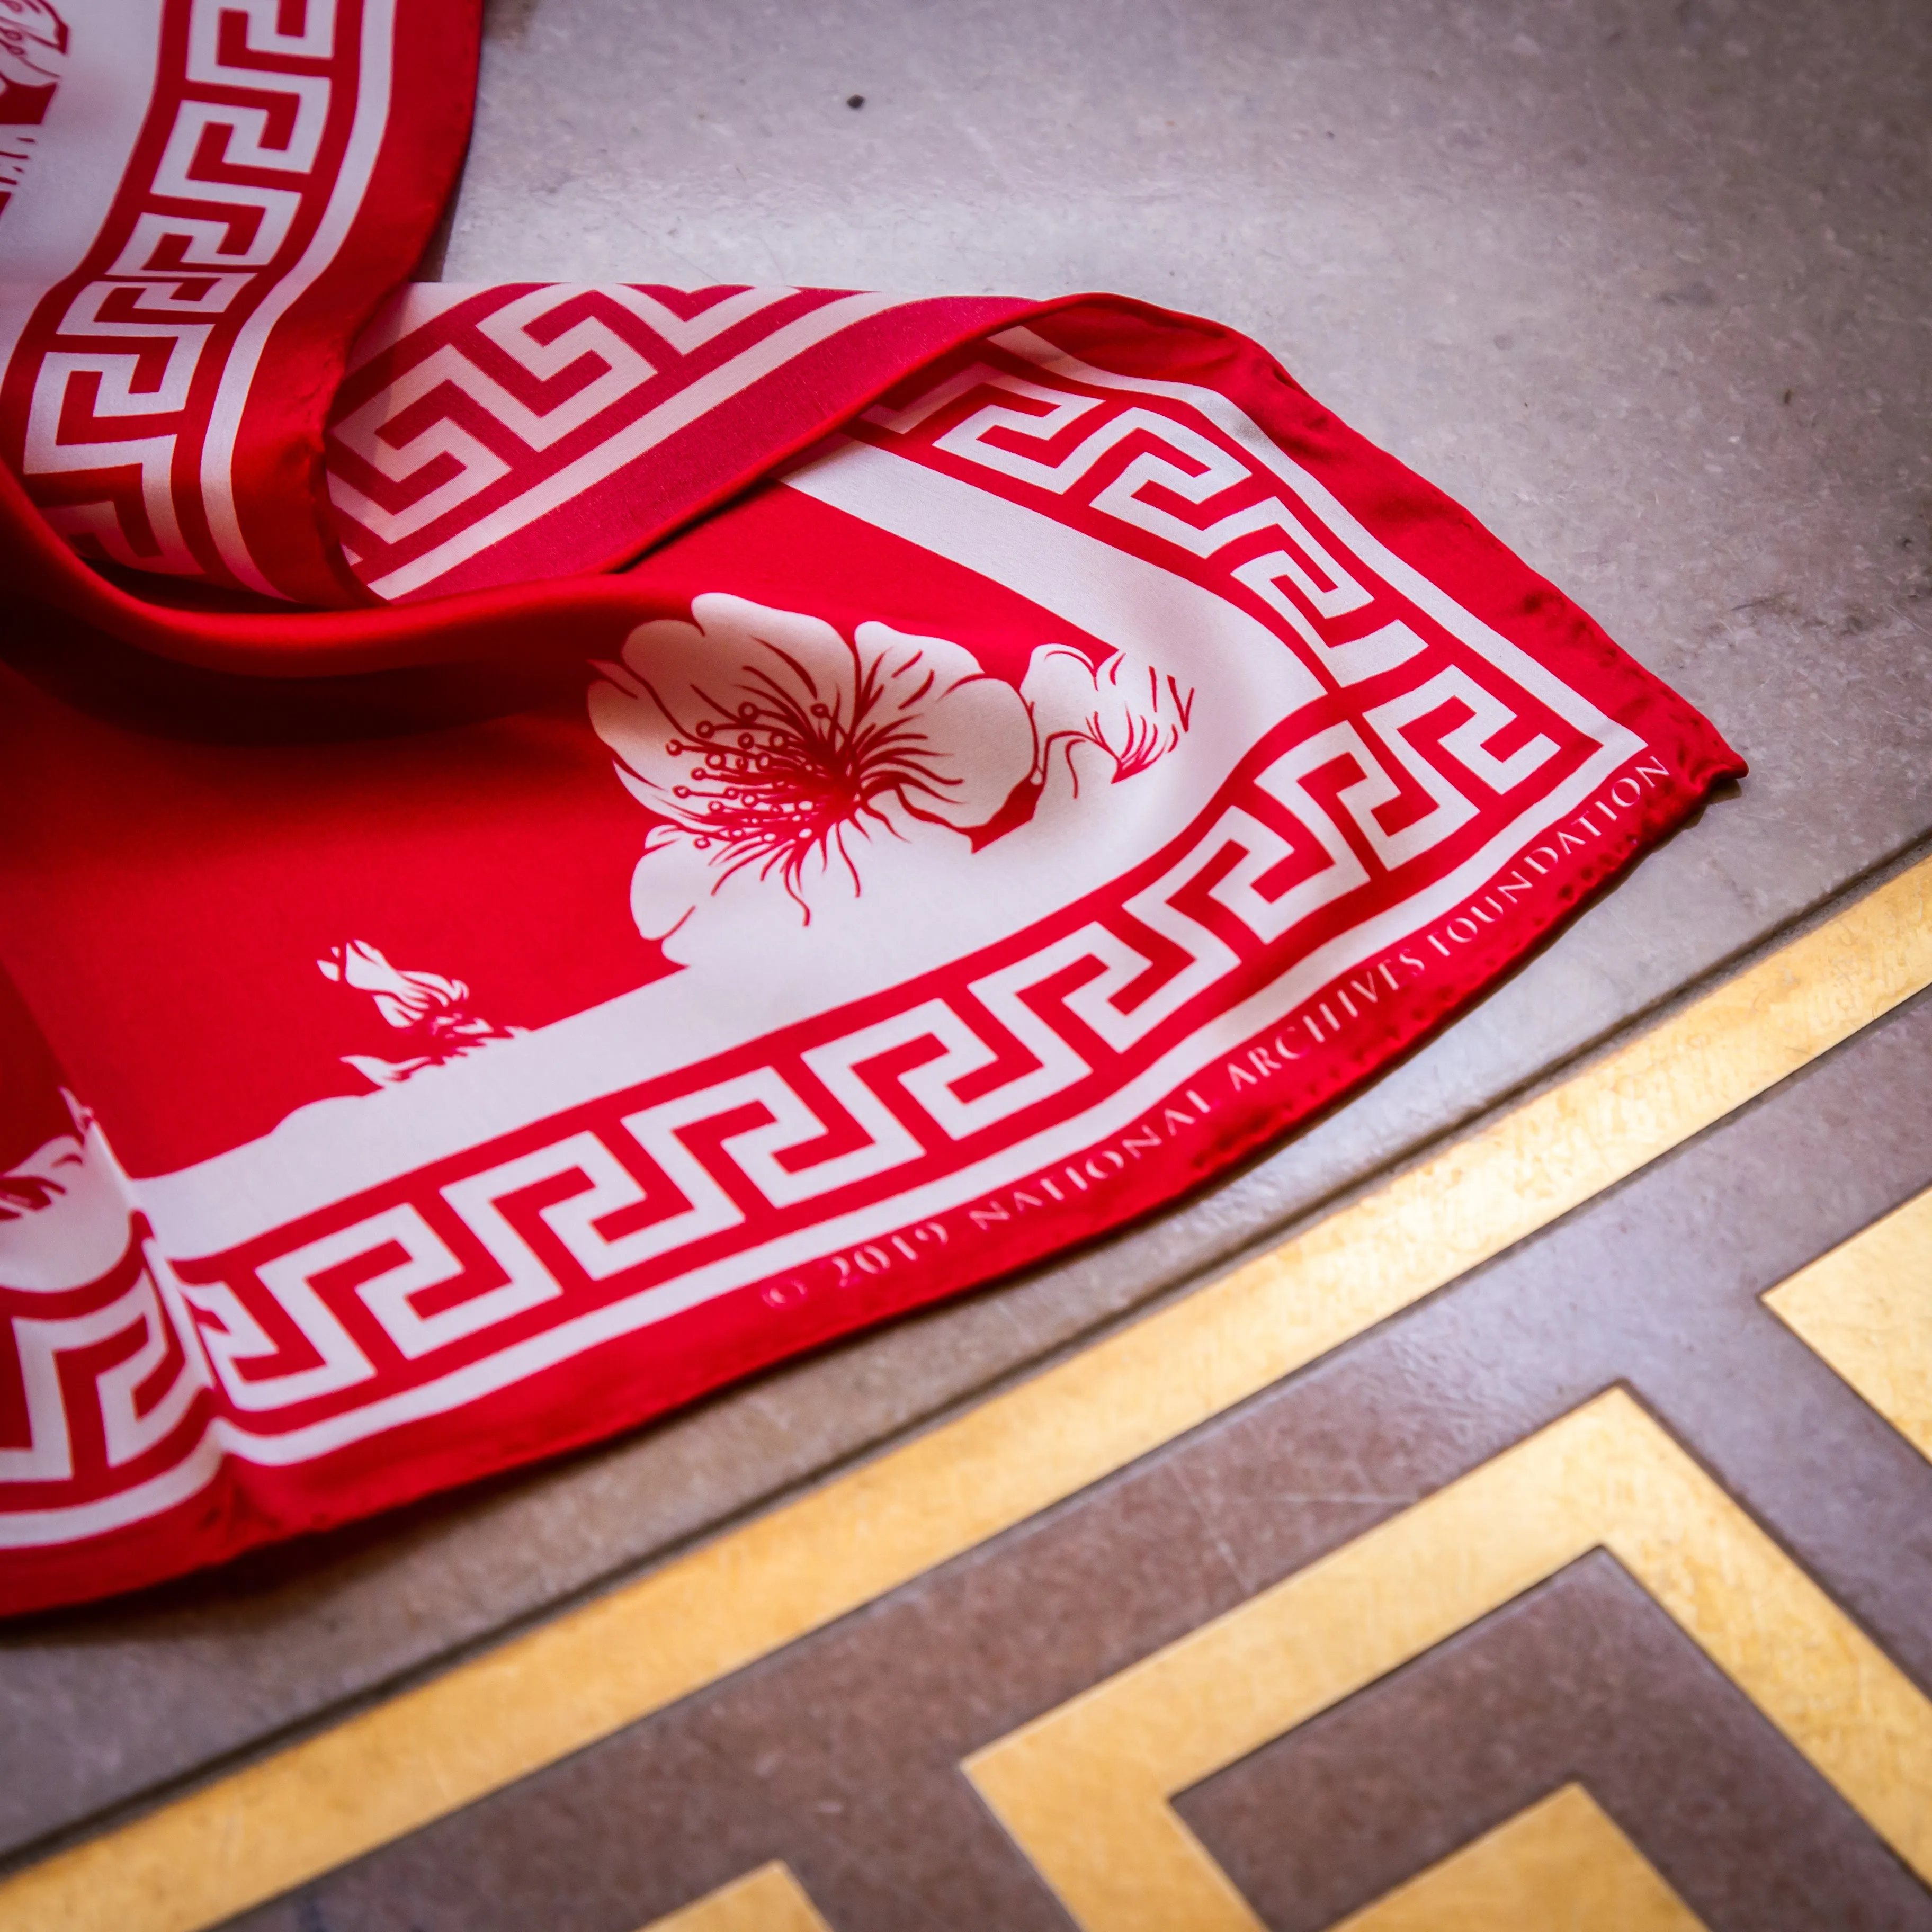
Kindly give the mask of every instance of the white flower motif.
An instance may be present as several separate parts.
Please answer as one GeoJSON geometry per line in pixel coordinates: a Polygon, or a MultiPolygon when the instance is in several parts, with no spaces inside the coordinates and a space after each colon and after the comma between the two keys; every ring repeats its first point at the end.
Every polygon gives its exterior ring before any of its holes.
{"type": "MultiPolygon", "coordinates": [[[[661,821],[650,836],[638,884],[671,882],[662,858],[674,853],[700,862],[679,868],[700,896],[741,874],[779,883],[808,916],[805,892],[823,874],[840,869],[856,890],[858,850],[874,836],[904,836],[916,820],[962,832],[991,821],[1034,772],[1036,741],[1028,707],[1010,685],[986,674],[970,653],[944,640],[910,637],[878,622],[860,624],[850,642],[824,621],[714,592],[694,600],[692,623],[665,620],[640,626],[588,695],[591,723],[617,757],[620,779],[661,821]]],[[[632,903],[648,935],[662,938],[682,922],[696,898],[639,892],[632,903]]]]}
{"type": "Polygon", "coordinates": [[[431,973],[394,968],[380,951],[365,941],[356,940],[332,949],[328,958],[316,962],[323,977],[371,994],[380,1014],[392,1028],[407,1028],[460,1010],[467,1002],[470,990],[464,982],[431,973]]]}
{"type": "Polygon", "coordinates": [[[1144,661],[1119,652],[1096,671],[1085,656],[1067,646],[1049,644],[1034,651],[1021,692],[1032,711],[1040,744],[1043,777],[1063,764],[1077,793],[1080,780],[1076,756],[1083,745],[1100,754],[1110,782],[1121,782],[1145,770],[1177,748],[1190,723],[1194,693],[1144,661]]]}
{"type": "Polygon", "coordinates": [[[28,90],[54,86],[61,79],[70,40],[67,25],[44,0],[0,0],[0,82],[28,90]]]}
{"type": "Polygon", "coordinates": [[[124,1255],[130,1238],[130,1206],[126,1182],[90,1111],[62,1090],[74,1131],[50,1138],[0,1177],[0,1286],[34,1292],[58,1292],[98,1280],[124,1255]]]}
{"type": "Polygon", "coordinates": [[[364,1054],[344,1054],[341,1060],[378,1087],[395,1084],[429,1066],[459,1056],[490,1041],[518,1036],[525,1029],[501,1027],[469,1012],[470,989],[464,982],[430,972],[398,968],[376,947],[360,939],[331,948],[329,956],[315,963],[324,978],[371,995],[377,1012],[389,1026],[404,1033],[424,1050],[397,1061],[364,1054]]]}
{"type": "Polygon", "coordinates": [[[808,924],[814,890],[862,893],[862,865],[868,846],[945,833],[964,837],[975,851],[1034,815],[1057,752],[1076,792],[1075,742],[1090,747],[1119,778],[1144,769],[1179,741],[1190,700],[1147,667],[1116,656],[1096,673],[1085,656],[1062,645],[1039,648],[1020,688],[985,671],[973,654],[947,640],[907,634],[878,621],[860,623],[849,640],[822,619],[768,608],[723,592],[694,598],[691,623],[668,619],[641,626],[627,638],[621,664],[603,663],[587,698],[592,725],[616,755],[617,777],[655,818],[632,883],[632,915],[646,937],[667,940],[707,902],[752,886],[778,887],[808,924]]]}

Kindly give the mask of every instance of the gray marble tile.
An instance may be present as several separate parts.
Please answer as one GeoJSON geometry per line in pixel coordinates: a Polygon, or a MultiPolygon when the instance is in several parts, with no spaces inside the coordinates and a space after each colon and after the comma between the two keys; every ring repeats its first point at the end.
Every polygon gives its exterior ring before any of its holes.
{"type": "Polygon", "coordinates": [[[0,1763],[32,1768],[0,1777],[0,1846],[19,1846],[182,1777],[532,1614],[889,1436],[1220,1259],[1596,1040],[1932,828],[1932,146],[1925,138],[1932,14],[1910,0],[1861,0],[1829,8],[1734,0],[1459,5],[1404,0],[1107,0],[1046,9],[1006,0],[661,5],[633,0],[503,0],[492,8],[476,134],[443,266],[446,278],[793,281],[922,290],[1118,289],[1232,321],[1268,344],[1317,395],[1462,501],[1718,722],[1754,771],[1480,1007],[1343,1110],[1174,1214],[1036,1276],[850,1343],[568,1464],[132,1601],[0,1633],[0,1763]]]}

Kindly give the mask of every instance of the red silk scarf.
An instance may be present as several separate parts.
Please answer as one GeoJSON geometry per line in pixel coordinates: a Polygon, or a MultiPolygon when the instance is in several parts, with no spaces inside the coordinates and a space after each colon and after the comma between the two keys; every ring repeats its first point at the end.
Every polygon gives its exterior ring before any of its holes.
{"type": "Polygon", "coordinates": [[[477,23],[463,0],[9,0],[0,20],[0,552],[16,610],[0,721],[0,1608],[18,1610],[126,1588],[610,1433],[799,1348],[1016,1268],[1168,1202],[1359,1082],[1467,1001],[1742,764],[1708,724],[1455,505],[1345,427],[1238,334],[1122,298],[905,300],[825,290],[405,284],[460,165],[477,23]]]}

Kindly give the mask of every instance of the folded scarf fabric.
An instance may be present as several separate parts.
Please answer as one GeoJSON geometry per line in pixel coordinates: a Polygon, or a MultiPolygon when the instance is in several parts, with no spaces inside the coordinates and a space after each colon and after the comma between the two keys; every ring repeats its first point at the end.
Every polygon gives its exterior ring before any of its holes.
{"type": "Polygon", "coordinates": [[[1457,506],[1350,430],[1232,331],[1117,297],[902,298],[825,290],[408,284],[460,165],[478,22],[464,0],[8,0],[0,16],[0,560],[15,610],[0,692],[0,1609],[18,1610],[123,1589],[607,1435],[799,1348],[1016,1268],[1168,1202],[1347,1090],[1468,1001],[1742,764],[1712,727],[1457,506]]]}

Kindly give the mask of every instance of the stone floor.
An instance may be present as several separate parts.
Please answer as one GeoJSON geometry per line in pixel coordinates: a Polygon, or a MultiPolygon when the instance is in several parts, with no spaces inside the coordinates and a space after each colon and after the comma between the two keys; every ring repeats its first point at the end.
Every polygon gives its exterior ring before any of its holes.
{"type": "MultiPolygon", "coordinates": [[[[1244,327],[1342,416],[1454,494],[1715,720],[1754,771],[1465,1020],[1330,1117],[1172,1214],[1070,1261],[790,1367],[595,1454],[146,1596],[0,1632],[0,1849],[24,1864],[637,1576],[682,1547],[1083,1347],[1542,1084],[1924,846],[1932,816],[1932,14],[1901,1],[1438,4],[1402,0],[889,5],[502,0],[490,14],[476,134],[440,268],[446,278],[799,281],[923,290],[1120,289],[1244,327]]],[[[297,1932],[535,1923],[622,1932],[777,1859],[832,1927],[1064,1924],[1050,1892],[958,1769],[962,1759],[1368,1532],[1610,1387],[1620,1384],[1912,1678],[1932,1687],[1923,1456],[1757,1304],[1764,1290],[1932,1182],[1932,1016],[1902,1009],[1745,1112],[1465,1282],[1076,1500],[822,1634],[302,1891],[250,1922],[297,1932]]],[[[1866,1820],[1609,1555],[1586,1555],[1362,1692],[1186,1787],[1176,1812],[1266,1925],[1330,1926],[1572,1782],[1627,1835],[1571,1838],[1664,1874],[1663,1904],[1719,1928],[1932,1924],[1932,1897],[1866,1820]]],[[[742,1924],[809,1924],[792,1892],[742,1924]]]]}

